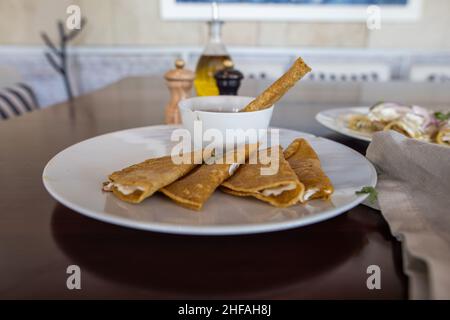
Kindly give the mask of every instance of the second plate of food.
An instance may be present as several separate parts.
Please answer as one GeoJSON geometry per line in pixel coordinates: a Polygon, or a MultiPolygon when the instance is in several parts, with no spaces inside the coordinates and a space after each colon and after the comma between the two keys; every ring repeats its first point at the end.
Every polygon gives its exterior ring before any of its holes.
{"type": "Polygon", "coordinates": [[[369,107],[352,107],[350,108],[341,108],[331,109],[319,112],[316,116],[316,120],[321,124],[327,128],[347,136],[361,140],[370,142],[373,134],[364,132],[353,130],[348,127],[348,120],[349,116],[357,114],[364,115],[369,114],[369,107]]]}
{"type": "Polygon", "coordinates": [[[138,204],[127,203],[115,197],[112,193],[102,191],[102,184],[112,172],[147,159],[168,155],[174,143],[169,140],[175,126],[152,126],[121,131],[99,136],[79,143],[64,150],[50,160],[43,172],[43,181],[46,188],[55,199],[64,205],[86,216],[106,222],[122,226],[152,231],[181,234],[210,235],[225,235],[267,232],[287,229],[308,225],[329,219],[345,212],[361,203],[367,196],[354,193],[367,186],[375,187],[377,178],[375,169],[366,158],[357,152],[341,144],[294,130],[279,129],[280,145],[285,149],[294,139],[301,138],[307,140],[319,157],[325,174],[329,177],[334,187],[334,192],[329,200],[314,200],[284,208],[277,208],[252,197],[238,197],[216,190],[199,211],[193,211],[178,205],[163,194],[158,192],[138,204]]]}
{"type": "Polygon", "coordinates": [[[390,102],[378,103],[371,107],[364,107],[342,108],[326,110],[321,112],[316,115],[316,120],[324,126],[341,134],[365,141],[371,141],[373,134],[379,131],[388,130],[394,130],[410,138],[442,145],[450,146],[450,112],[446,111],[435,111],[414,105],[409,106],[390,102]]]}

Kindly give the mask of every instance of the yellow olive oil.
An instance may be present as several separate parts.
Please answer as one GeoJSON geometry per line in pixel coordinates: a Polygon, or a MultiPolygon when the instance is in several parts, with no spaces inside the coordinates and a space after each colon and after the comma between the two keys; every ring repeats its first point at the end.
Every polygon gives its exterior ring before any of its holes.
{"type": "Polygon", "coordinates": [[[203,54],[200,58],[197,65],[196,70],[196,77],[194,83],[196,91],[198,96],[214,96],[219,95],[219,89],[218,89],[214,75],[218,71],[224,69],[224,61],[231,59],[229,55],[213,55],[203,54]]]}

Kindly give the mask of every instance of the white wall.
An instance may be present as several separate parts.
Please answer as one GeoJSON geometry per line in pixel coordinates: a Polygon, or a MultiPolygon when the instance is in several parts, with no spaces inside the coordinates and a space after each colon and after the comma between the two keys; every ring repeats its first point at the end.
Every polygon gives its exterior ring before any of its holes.
{"type": "MultiPolygon", "coordinates": [[[[55,36],[56,32],[55,20],[66,17],[65,8],[71,4],[78,4],[89,21],[86,29],[77,41],[78,45],[168,45],[172,46],[185,45],[202,46],[206,38],[207,30],[204,23],[196,22],[170,22],[160,20],[159,0],[0,0],[0,45],[19,45],[42,44],[39,33],[44,30],[55,36]]],[[[229,22],[224,26],[224,41],[231,46],[333,47],[354,48],[388,48],[450,50],[450,20],[447,16],[450,12],[450,0],[423,0],[424,4],[423,16],[419,21],[412,23],[382,23],[381,30],[369,31],[364,23],[303,23],[263,22],[229,22]]]]}

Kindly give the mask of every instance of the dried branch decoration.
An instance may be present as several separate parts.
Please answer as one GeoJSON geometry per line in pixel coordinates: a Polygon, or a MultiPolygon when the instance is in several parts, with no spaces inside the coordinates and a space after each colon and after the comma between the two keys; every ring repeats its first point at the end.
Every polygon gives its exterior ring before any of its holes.
{"type": "Polygon", "coordinates": [[[53,68],[62,76],[66,90],[67,95],[70,102],[73,98],[73,93],[70,81],[68,65],[67,48],[68,43],[76,37],[82,31],[88,21],[83,17],[80,22],[80,28],[71,30],[68,32],[65,30],[63,21],[59,20],[57,24],[59,36],[59,49],[45,32],[41,32],[41,36],[45,44],[48,48],[48,52],[45,52],[45,56],[48,61],[53,68]]]}

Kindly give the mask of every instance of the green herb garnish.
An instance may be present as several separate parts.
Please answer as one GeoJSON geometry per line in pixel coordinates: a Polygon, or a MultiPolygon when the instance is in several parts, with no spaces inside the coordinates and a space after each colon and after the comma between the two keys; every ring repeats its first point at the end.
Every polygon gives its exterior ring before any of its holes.
{"type": "Polygon", "coordinates": [[[373,204],[377,201],[378,197],[378,193],[375,188],[374,188],[370,186],[365,186],[367,187],[364,187],[360,190],[355,192],[355,194],[360,195],[365,194],[369,194],[369,195],[368,199],[371,204],[373,204]]]}
{"type": "Polygon", "coordinates": [[[446,121],[450,119],[450,112],[449,112],[446,114],[442,112],[435,112],[434,115],[435,118],[441,121],[446,121]]]}

